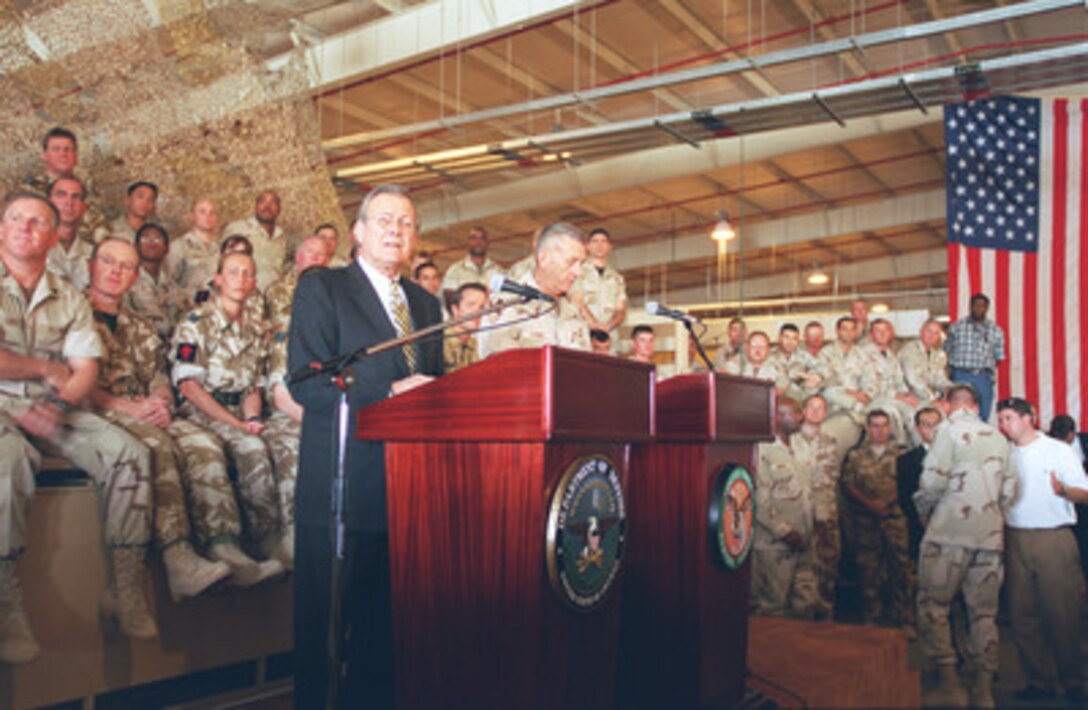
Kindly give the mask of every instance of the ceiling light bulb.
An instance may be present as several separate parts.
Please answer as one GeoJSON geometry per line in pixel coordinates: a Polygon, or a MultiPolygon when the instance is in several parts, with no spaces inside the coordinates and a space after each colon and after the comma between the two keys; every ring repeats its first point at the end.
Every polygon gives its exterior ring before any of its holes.
{"type": "Polygon", "coordinates": [[[881,302],[873,305],[870,310],[871,313],[880,314],[888,313],[890,309],[886,303],[881,302]]]}
{"type": "Polygon", "coordinates": [[[811,285],[824,285],[830,282],[829,275],[821,269],[817,268],[808,275],[807,282],[811,285]]]}
{"type": "Polygon", "coordinates": [[[731,240],[736,237],[736,233],[727,216],[725,213],[721,213],[718,221],[714,227],[711,234],[711,238],[716,241],[722,242],[731,240]]]}

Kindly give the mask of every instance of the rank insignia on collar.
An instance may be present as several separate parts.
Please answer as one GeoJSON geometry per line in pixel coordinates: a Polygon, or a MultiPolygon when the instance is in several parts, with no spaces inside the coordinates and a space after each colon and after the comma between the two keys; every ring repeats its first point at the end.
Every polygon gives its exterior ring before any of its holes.
{"type": "Polygon", "coordinates": [[[177,350],[177,360],[181,362],[191,362],[195,361],[197,350],[197,345],[193,343],[179,343],[177,350]]]}

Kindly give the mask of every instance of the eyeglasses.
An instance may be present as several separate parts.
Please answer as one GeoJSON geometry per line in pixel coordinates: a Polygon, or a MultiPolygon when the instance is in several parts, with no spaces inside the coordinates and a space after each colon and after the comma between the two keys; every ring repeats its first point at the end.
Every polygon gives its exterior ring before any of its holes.
{"type": "Polygon", "coordinates": [[[390,229],[394,224],[399,228],[406,231],[415,228],[416,224],[414,220],[406,216],[395,218],[393,214],[383,213],[366,219],[376,225],[383,230],[390,229]]]}
{"type": "Polygon", "coordinates": [[[145,233],[138,238],[141,243],[165,243],[165,238],[161,234],[153,233],[145,233]]]}
{"type": "Polygon", "coordinates": [[[108,255],[106,256],[96,256],[95,260],[107,268],[117,268],[124,273],[131,273],[136,271],[138,265],[130,262],[120,261],[108,255]]]}

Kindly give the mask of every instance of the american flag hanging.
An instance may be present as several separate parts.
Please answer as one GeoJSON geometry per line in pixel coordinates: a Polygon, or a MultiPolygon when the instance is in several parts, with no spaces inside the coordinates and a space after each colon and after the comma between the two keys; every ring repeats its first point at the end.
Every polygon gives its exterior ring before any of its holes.
{"type": "Polygon", "coordinates": [[[1088,100],[1002,97],[946,106],[944,111],[947,182],[947,207],[950,315],[954,321],[968,313],[970,295],[979,291],[991,297],[991,316],[1006,333],[1007,360],[998,367],[997,397],[1022,396],[1038,406],[1041,427],[1046,427],[1056,414],[1070,413],[1083,431],[1088,420],[1084,396],[1088,375],[1088,360],[1082,357],[1081,334],[1088,329],[1088,312],[1080,307],[1088,302],[1088,261],[1081,258],[1082,235],[1088,222],[1082,192],[1086,176],[1084,115],[1088,100]]]}

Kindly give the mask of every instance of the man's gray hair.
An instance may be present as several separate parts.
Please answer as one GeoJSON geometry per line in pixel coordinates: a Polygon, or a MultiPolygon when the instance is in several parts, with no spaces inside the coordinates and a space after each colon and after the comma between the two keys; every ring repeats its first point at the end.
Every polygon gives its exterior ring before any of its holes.
{"type": "Polygon", "coordinates": [[[573,239],[583,244],[585,243],[585,236],[578,228],[567,222],[560,221],[549,224],[541,230],[537,239],[536,252],[538,255],[560,239],[573,239]]]}
{"type": "Polygon", "coordinates": [[[47,206],[50,212],[52,219],[52,229],[55,230],[60,226],[60,215],[58,209],[44,196],[39,193],[25,190],[20,190],[8,194],[4,199],[0,215],[5,216],[11,207],[15,202],[26,200],[39,202],[47,206]]]}
{"type": "MultiPolygon", "coordinates": [[[[355,222],[364,222],[371,202],[376,198],[382,195],[396,195],[412,202],[411,196],[408,190],[400,185],[390,184],[380,184],[371,189],[364,198],[358,209],[355,222]]],[[[417,216],[416,229],[418,230],[420,226],[417,216]]]]}

